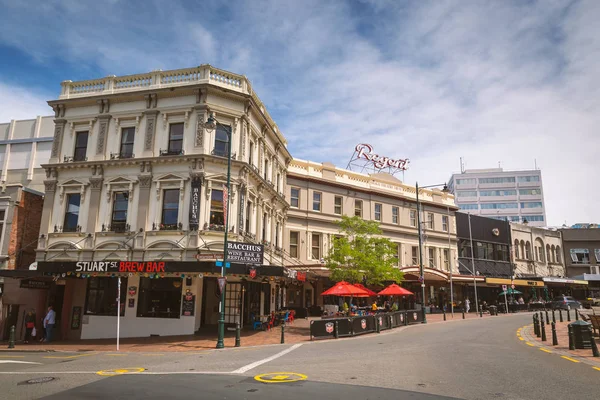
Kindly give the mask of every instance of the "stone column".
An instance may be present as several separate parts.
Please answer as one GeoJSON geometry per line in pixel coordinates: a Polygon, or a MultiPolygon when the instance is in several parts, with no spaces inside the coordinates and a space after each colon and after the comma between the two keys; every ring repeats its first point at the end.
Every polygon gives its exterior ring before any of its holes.
{"type": "Polygon", "coordinates": [[[45,190],[45,194],[42,213],[40,227],[40,233],[46,235],[54,230],[52,228],[50,225],[51,224],[52,212],[54,205],[56,194],[56,179],[44,180],[45,190]]]}
{"type": "Polygon", "coordinates": [[[257,222],[256,227],[257,231],[256,232],[257,240],[262,243],[263,238],[262,234],[263,224],[263,203],[262,199],[257,199],[258,203],[257,212],[257,222]]]}
{"type": "Polygon", "coordinates": [[[144,112],[146,119],[146,123],[144,137],[144,141],[143,152],[142,156],[153,156],[154,152],[154,142],[155,134],[156,130],[157,116],[159,112],[156,110],[150,110],[144,112]]]}
{"type": "Polygon", "coordinates": [[[96,224],[98,220],[100,208],[101,191],[102,187],[103,179],[101,176],[97,176],[90,178],[91,189],[89,205],[87,222],[84,228],[85,231],[91,233],[98,231],[96,224]]]}
{"type": "Polygon", "coordinates": [[[147,223],[149,204],[151,195],[150,191],[152,180],[152,176],[150,172],[150,164],[142,164],[142,174],[138,175],[139,185],[139,199],[137,207],[136,229],[138,232],[141,227],[146,231],[148,227],[147,223]]]}
{"type": "Polygon", "coordinates": [[[97,159],[104,159],[105,157],[106,145],[109,126],[111,115],[105,114],[98,116],[98,133],[96,145],[96,150],[95,154],[97,159]]]}
{"type": "Polygon", "coordinates": [[[49,161],[51,163],[58,163],[61,155],[62,140],[64,132],[64,128],[66,123],[66,119],[55,119],[54,121],[55,125],[53,142],[52,147],[51,153],[51,157],[49,161]]]}

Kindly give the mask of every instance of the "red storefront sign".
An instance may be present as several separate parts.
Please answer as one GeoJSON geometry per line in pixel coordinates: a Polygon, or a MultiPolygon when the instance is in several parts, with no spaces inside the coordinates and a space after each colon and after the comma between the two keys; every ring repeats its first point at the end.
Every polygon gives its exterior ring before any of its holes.
{"type": "Polygon", "coordinates": [[[296,277],[298,281],[306,281],[306,272],[302,272],[298,271],[296,277]]]}
{"type": "Polygon", "coordinates": [[[135,262],[119,262],[119,272],[144,272],[148,273],[165,272],[165,262],[135,262]]]}

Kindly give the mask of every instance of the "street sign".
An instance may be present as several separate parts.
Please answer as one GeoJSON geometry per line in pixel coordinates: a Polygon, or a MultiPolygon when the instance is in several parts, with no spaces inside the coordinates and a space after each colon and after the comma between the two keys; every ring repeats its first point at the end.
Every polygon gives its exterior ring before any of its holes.
{"type": "Polygon", "coordinates": [[[227,245],[227,259],[237,263],[250,264],[254,264],[259,265],[263,264],[264,252],[264,245],[229,241],[227,245]]]}
{"type": "Polygon", "coordinates": [[[220,293],[224,293],[223,292],[225,288],[226,282],[227,281],[226,277],[219,277],[218,280],[218,285],[220,293]]]}
{"type": "MultiPolygon", "coordinates": [[[[223,261],[221,260],[217,260],[216,262],[215,260],[215,265],[222,268],[223,266],[223,261]]],[[[230,268],[230,263],[228,262],[226,262],[225,265],[226,268],[230,268]]]]}
{"type": "Polygon", "coordinates": [[[504,291],[508,290],[507,289],[507,285],[502,285],[503,292],[504,291]]]}

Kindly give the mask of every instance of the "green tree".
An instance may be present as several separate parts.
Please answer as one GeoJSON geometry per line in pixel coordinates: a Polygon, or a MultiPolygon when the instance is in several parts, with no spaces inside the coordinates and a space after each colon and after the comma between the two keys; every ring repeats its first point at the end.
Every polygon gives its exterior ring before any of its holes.
{"type": "Polygon", "coordinates": [[[341,220],[337,223],[340,229],[341,236],[334,238],[332,247],[326,259],[326,266],[332,271],[331,280],[340,281],[344,280],[352,283],[363,282],[364,277],[367,284],[379,285],[386,281],[394,281],[399,284],[403,279],[403,274],[397,267],[397,246],[388,239],[380,236],[382,232],[377,221],[366,221],[357,216],[351,217],[343,216],[341,220]]]}

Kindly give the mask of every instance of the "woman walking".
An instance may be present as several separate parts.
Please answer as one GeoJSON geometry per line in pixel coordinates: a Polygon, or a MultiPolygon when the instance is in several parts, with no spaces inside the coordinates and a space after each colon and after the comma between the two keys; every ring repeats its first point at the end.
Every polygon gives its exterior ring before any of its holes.
{"type": "Polygon", "coordinates": [[[24,343],[26,344],[29,343],[29,340],[33,340],[33,337],[36,335],[32,333],[35,329],[36,316],[34,310],[30,309],[27,313],[25,317],[25,329],[26,327],[24,343]]]}

